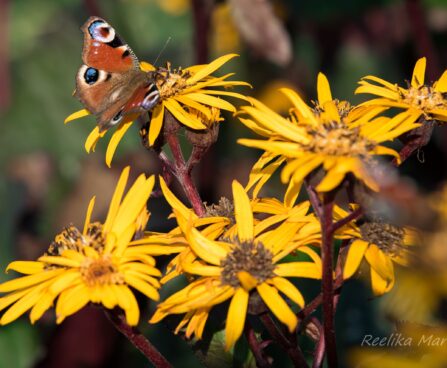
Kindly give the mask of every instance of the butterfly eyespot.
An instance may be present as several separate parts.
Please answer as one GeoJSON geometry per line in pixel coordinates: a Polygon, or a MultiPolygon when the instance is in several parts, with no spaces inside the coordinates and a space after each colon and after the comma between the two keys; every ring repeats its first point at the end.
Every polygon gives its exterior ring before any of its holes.
{"type": "Polygon", "coordinates": [[[87,68],[84,74],[84,79],[87,84],[91,85],[97,82],[99,78],[99,72],[97,69],[89,67],[90,68],[87,68]]]}
{"type": "Polygon", "coordinates": [[[122,110],[120,111],[113,117],[111,121],[111,125],[115,125],[119,123],[122,119],[123,118],[122,111],[122,110]]]}
{"type": "Polygon", "coordinates": [[[93,22],[92,22],[88,28],[89,33],[93,39],[101,42],[106,43],[113,41],[115,37],[115,32],[113,28],[111,27],[105,22],[101,20],[97,20],[93,22]]]}
{"type": "Polygon", "coordinates": [[[155,85],[156,84],[152,84],[148,86],[148,90],[145,95],[145,97],[141,105],[145,110],[150,110],[155,107],[155,105],[159,102],[160,96],[160,94],[158,90],[155,85]]]}

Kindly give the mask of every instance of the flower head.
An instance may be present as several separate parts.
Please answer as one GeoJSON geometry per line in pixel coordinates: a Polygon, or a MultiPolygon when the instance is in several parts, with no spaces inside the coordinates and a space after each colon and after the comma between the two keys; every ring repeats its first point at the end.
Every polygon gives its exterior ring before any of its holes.
{"type": "MultiPolygon", "coordinates": [[[[230,91],[215,89],[222,87],[226,88],[236,86],[250,84],[239,81],[225,80],[233,74],[227,74],[221,77],[215,77],[210,75],[237,55],[230,54],[221,57],[208,64],[192,66],[184,69],[172,69],[169,63],[166,67],[156,68],[149,63],[141,62],[140,67],[144,71],[153,73],[155,85],[160,93],[160,100],[153,110],[148,133],[148,143],[152,146],[160,134],[163,126],[166,113],[169,112],[179,123],[193,130],[204,130],[209,128],[203,121],[208,121],[214,117],[219,121],[220,117],[216,109],[235,112],[236,108],[230,103],[221,97],[232,97],[240,99],[247,99],[244,95],[230,91]],[[206,119],[200,119],[199,113],[206,119]]],[[[106,163],[110,166],[116,147],[132,123],[134,116],[122,121],[114,133],[109,143],[106,154],[106,163]]],[[[100,132],[99,127],[94,127],[84,144],[87,152],[94,150],[98,140],[104,136],[106,131],[100,132]]],[[[89,115],[88,110],[81,110],[72,114],[65,119],[65,123],[89,115]]]]}
{"type": "MultiPolygon", "coordinates": [[[[339,236],[346,239],[353,239],[349,247],[346,258],[343,271],[343,278],[346,279],[352,277],[358,269],[363,259],[369,264],[370,268],[371,287],[375,295],[381,295],[389,291],[393,288],[395,279],[393,262],[404,266],[408,265],[412,257],[411,246],[416,244],[417,234],[414,229],[406,227],[401,227],[376,219],[372,219],[358,226],[352,222],[340,230],[339,236]]],[[[334,213],[335,219],[338,220],[345,217],[347,213],[339,207],[334,207],[334,213]]]]}
{"type": "Polygon", "coordinates": [[[157,278],[162,274],[155,266],[154,256],[179,252],[184,248],[181,244],[176,244],[164,236],[151,233],[138,240],[134,240],[135,233],[144,231],[148,217],[146,205],[154,184],[154,176],[147,178],[141,174],[123,198],[129,173],[128,167],[122,173],[113,196],[105,222],[92,222],[91,217],[95,199],[90,200],[84,226],[82,231],[71,225],[58,234],[43,256],[34,261],[17,261],[10,263],[7,269],[19,272],[25,276],[0,284],[0,292],[7,293],[0,298],[0,309],[8,308],[0,320],[0,324],[8,324],[30,309],[30,318],[33,323],[41,317],[44,312],[52,306],[56,299],[56,314],[58,324],[90,302],[100,304],[109,309],[118,306],[125,311],[127,323],[135,326],[139,320],[139,308],[132,289],[138,290],[152,300],[160,299],[157,289],[161,286],[157,278]]]}
{"type": "Polygon", "coordinates": [[[401,113],[392,119],[376,116],[386,109],[382,107],[365,107],[353,109],[347,102],[332,99],[329,83],[324,75],[320,73],[318,77],[318,102],[314,108],[309,107],[295,91],[288,89],[281,90],[293,104],[289,118],[284,118],[257,101],[253,100],[253,105],[241,108],[250,118],[240,118],[241,122],[257,133],[268,138],[268,140],[240,139],[239,143],[264,150],[264,154],[255,165],[253,174],[258,176],[261,172],[264,181],[284,162],[286,163],[281,175],[282,182],[290,184],[285,197],[295,198],[304,179],[318,168],[323,167],[324,176],[316,189],[322,192],[333,190],[341,183],[347,174],[351,174],[374,190],[378,190],[378,185],[368,172],[366,165],[374,164],[374,156],[391,155],[399,159],[397,152],[380,144],[398,137],[403,133],[418,126],[407,113],[401,113]]]}
{"type": "Polygon", "coordinates": [[[226,322],[226,345],[227,349],[234,345],[242,333],[251,298],[258,295],[275,316],[292,331],[297,327],[297,317],[282,296],[280,292],[300,307],[304,307],[304,299],[300,292],[287,278],[294,277],[321,278],[321,261],[316,252],[306,245],[316,240],[312,237],[314,226],[310,232],[307,226],[311,220],[307,216],[296,217],[292,220],[283,222],[274,229],[260,221],[254,219],[251,203],[243,187],[237,182],[233,182],[234,213],[236,234],[233,238],[220,237],[214,241],[194,226],[193,219],[184,217],[179,211],[174,210],[178,222],[195,256],[182,262],[183,271],[194,277],[194,281],[161,303],[150,322],[155,324],[169,314],[186,314],[181,326],[188,325],[189,334],[194,333],[200,338],[207,318],[212,307],[231,299],[226,322]],[[310,257],[311,261],[304,262],[292,261],[284,263],[279,262],[294,250],[302,251],[310,257]]]}
{"type": "Polygon", "coordinates": [[[447,122],[447,101],[444,95],[447,90],[447,72],[444,73],[439,80],[430,84],[425,84],[426,57],[422,57],[416,62],[410,84],[405,88],[401,87],[396,84],[392,84],[380,78],[373,76],[366,76],[359,82],[360,86],[356,90],[355,94],[366,93],[374,95],[379,97],[367,101],[362,104],[364,106],[375,106],[394,107],[407,110],[414,122],[422,116],[424,121],[436,120],[442,122],[447,122]]]}

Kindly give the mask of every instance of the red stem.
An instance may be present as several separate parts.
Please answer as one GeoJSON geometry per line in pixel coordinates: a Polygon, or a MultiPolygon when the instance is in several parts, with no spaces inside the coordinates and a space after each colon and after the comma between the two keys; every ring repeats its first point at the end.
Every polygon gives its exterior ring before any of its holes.
{"type": "Polygon", "coordinates": [[[262,368],[268,368],[272,367],[268,359],[263,350],[262,342],[259,342],[255,334],[255,332],[250,323],[247,320],[246,322],[244,330],[248,343],[253,354],[256,360],[257,367],[262,368]]]}
{"type": "Polygon", "coordinates": [[[410,26],[411,27],[414,39],[416,51],[419,56],[426,56],[431,64],[431,67],[427,69],[426,73],[429,80],[434,81],[439,75],[441,71],[439,59],[434,46],[427,23],[424,8],[420,0],[406,0],[406,8],[410,26]]]}
{"type": "Polygon", "coordinates": [[[192,6],[194,21],[194,46],[196,53],[196,62],[199,64],[205,64],[208,60],[209,47],[208,46],[208,37],[210,24],[211,14],[213,6],[213,0],[192,0],[192,6]]]}
{"type": "Polygon", "coordinates": [[[205,208],[197,190],[192,180],[190,173],[184,159],[178,139],[175,133],[167,134],[166,137],[167,142],[171,150],[174,160],[174,164],[172,168],[173,174],[179,181],[195,212],[199,216],[204,216],[206,212],[205,213],[205,208]]]}
{"type": "Polygon", "coordinates": [[[363,212],[362,208],[358,206],[358,208],[345,217],[334,223],[333,224],[331,228],[332,233],[334,233],[339,229],[352,221],[357,219],[362,216],[363,212]]]}
{"type": "Polygon", "coordinates": [[[272,319],[268,312],[262,314],[259,316],[263,324],[267,330],[274,340],[278,342],[283,348],[289,356],[293,363],[295,367],[307,368],[308,366],[303,354],[297,343],[295,339],[288,339],[272,319]]]}
{"type": "Polygon", "coordinates": [[[337,367],[337,357],[335,333],[334,318],[334,296],[333,273],[333,238],[332,223],[334,199],[334,193],[325,193],[323,198],[322,215],[320,220],[322,233],[322,262],[323,266],[322,283],[323,313],[324,338],[327,352],[328,366],[331,368],[337,367]]]}
{"type": "Polygon", "coordinates": [[[314,324],[318,329],[320,332],[320,336],[315,348],[314,355],[314,359],[312,364],[312,368],[318,368],[322,367],[323,362],[325,353],[325,346],[324,331],[322,326],[320,322],[316,317],[312,317],[310,322],[314,323],[314,324]]]}
{"type": "Polygon", "coordinates": [[[318,193],[315,191],[314,187],[310,184],[308,180],[306,180],[305,183],[308,196],[314,210],[314,211],[318,218],[321,218],[322,212],[322,206],[320,201],[318,197],[318,193]]]}
{"type": "Polygon", "coordinates": [[[121,310],[116,308],[112,310],[105,310],[106,314],[109,319],[114,325],[136,348],[140,350],[153,365],[157,368],[172,368],[171,364],[165,358],[149,341],[136,327],[132,327],[126,323],[124,314],[121,310]]]}

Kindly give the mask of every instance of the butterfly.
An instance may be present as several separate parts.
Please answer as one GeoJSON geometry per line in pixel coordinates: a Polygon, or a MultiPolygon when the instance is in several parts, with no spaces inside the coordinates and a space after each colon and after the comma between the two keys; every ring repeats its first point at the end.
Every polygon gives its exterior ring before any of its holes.
{"type": "Polygon", "coordinates": [[[98,17],[90,17],[81,28],[84,35],[84,43],[82,55],[83,64],[79,69],[76,76],[76,86],[75,95],[90,113],[94,114],[100,131],[103,131],[123,121],[129,121],[150,110],[159,102],[160,94],[154,82],[154,72],[145,72],[140,69],[139,61],[131,49],[125,42],[106,21],[98,17]]]}

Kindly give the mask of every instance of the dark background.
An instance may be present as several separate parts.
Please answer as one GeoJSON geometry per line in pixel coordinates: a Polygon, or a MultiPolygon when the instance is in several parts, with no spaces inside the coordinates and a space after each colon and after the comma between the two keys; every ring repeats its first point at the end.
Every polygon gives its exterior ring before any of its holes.
{"type": "MultiPolygon", "coordinates": [[[[243,93],[252,94],[277,110],[286,112],[290,105],[276,90],[283,85],[299,90],[307,100],[316,98],[316,75],[321,70],[329,77],[334,97],[357,103],[365,96],[353,96],[356,83],[362,76],[372,74],[403,85],[410,79],[414,64],[421,55],[428,58],[426,82],[438,79],[447,64],[447,2],[443,0],[417,0],[397,1],[355,0],[273,1],[274,12],[285,31],[270,39],[261,35],[274,26],[233,16],[229,8],[239,1],[213,3],[209,1],[167,0],[76,1],[72,0],[0,0],[0,267],[4,268],[12,259],[35,259],[44,251],[57,232],[70,223],[81,224],[90,197],[98,193],[96,215],[104,215],[121,168],[130,163],[133,174],[159,172],[158,161],[141,147],[136,125],[122,139],[110,170],[104,164],[104,152],[109,135],[100,141],[95,153],[87,155],[82,144],[95,123],[90,116],[64,126],[64,118],[82,106],[71,96],[76,72],[81,63],[82,35],[79,28],[91,14],[104,17],[130,45],[139,58],[154,63],[169,37],[169,42],[156,63],[162,65],[169,61],[175,66],[186,66],[209,61],[225,53],[236,52],[241,56],[230,62],[222,72],[236,72],[234,79],[250,82],[255,89],[243,93]],[[245,40],[247,29],[259,34],[261,45],[248,45],[245,40]]],[[[103,367],[107,366],[138,367],[147,364],[134,348],[117,334],[98,308],[89,307],[55,328],[53,310],[32,327],[26,317],[0,329],[0,367],[103,367]]],[[[222,125],[219,140],[198,168],[196,178],[204,199],[211,203],[230,193],[231,182],[235,177],[245,184],[250,169],[260,152],[236,144],[236,138],[252,136],[235,118],[228,116],[222,125]]],[[[365,334],[384,334],[389,326],[379,310],[386,299],[372,300],[368,287],[359,282],[349,282],[344,290],[337,314],[337,329],[339,349],[343,360],[350,346],[358,346],[365,334]]],[[[445,129],[437,128],[429,145],[416,157],[410,158],[401,169],[402,173],[416,181],[425,192],[438,187],[446,175],[447,134],[445,129]]],[[[199,362],[180,337],[172,337],[164,324],[150,328],[145,322],[150,316],[149,308],[142,313],[141,327],[175,366],[200,366],[199,362]]],[[[150,200],[151,230],[166,230],[168,209],[162,199],[150,200]]],[[[283,190],[278,181],[272,180],[263,194],[282,196],[283,190]]],[[[316,293],[318,285],[300,280],[307,301],[316,293]]],[[[257,5],[244,5],[256,19],[257,5]]],[[[280,359],[281,351],[273,352],[280,359]]]]}

